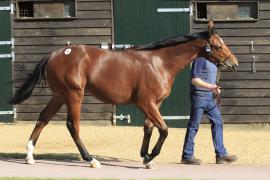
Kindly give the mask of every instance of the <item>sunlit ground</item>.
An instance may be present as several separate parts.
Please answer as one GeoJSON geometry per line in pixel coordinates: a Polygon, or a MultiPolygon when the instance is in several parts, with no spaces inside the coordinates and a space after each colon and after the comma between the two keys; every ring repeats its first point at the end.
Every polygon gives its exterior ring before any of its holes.
{"type": "MultiPolygon", "coordinates": [[[[81,137],[90,153],[96,155],[97,157],[119,161],[142,161],[139,154],[143,135],[143,127],[126,127],[92,126],[85,124],[81,126],[81,137]]],[[[270,164],[270,125],[264,124],[240,125],[224,125],[224,139],[225,145],[229,153],[236,154],[239,158],[236,164],[270,164]]],[[[56,156],[68,158],[79,158],[79,153],[66,127],[64,122],[62,123],[52,123],[45,127],[37,143],[35,150],[36,157],[44,157],[45,154],[50,154],[56,156]]],[[[35,123],[28,124],[20,123],[15,125],[8,125],[0,124],[0,157],[7,157],[16,158],[16,153],[19,158],[23,158],[26,151],[26,145],[35,123]]],[[[155,162],[180,163],[185,132],[185,128],[169,128],[169,134],[167,139],[160,154],[155,160],[155,162]]],[[[196,137],[195,156],[203,161],[203,163],[215,163],[215,156],[211,138],[211,130],[210,125],[202,124],[196,137]]],[[[152,136],[151,147],[152,148],[157,139],[158,135],[156,128],[152,136]]]]}

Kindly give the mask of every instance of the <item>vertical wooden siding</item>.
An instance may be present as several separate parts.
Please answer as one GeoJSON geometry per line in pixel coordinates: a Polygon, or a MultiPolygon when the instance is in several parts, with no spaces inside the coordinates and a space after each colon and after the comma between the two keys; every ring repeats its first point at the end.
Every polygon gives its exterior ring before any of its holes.
{"type": "MultiPolygon", "coordinates": [[[[102,42],[112,43],[112,11],[111,0],[77,0],[77,18],[70,20],[49,19],[47,20],[16,20],[14,16],[13,27],[13,36],[15,39],[15,53],[16,57],[14,65],[14,88],[15,90],[20,87],[23,81],[33,69],[38,61],[47,54],[65,46],[66,42],[69,41],[73,44],[85,44],[99,47],[102,42]]],[[[34,92],[31,98],[21,104],[16,106],[17,112],[17,120],[36,120],[39,114],[46,105],[50,98],[51,93],[49,89],[45,89],[45,91],[40,92],[40,87],[37,87],[34,92]]],[[[81,120],[106,120],[109,124],[113,111],[113,105],[109,104],[105,104],[90,95],[86,95],[82,107],[81,120]]],[[[57,120],[66,120],[66,107],[63,107],[57,115],[52,119],[57,120]]]]}
{"type": "MultiPolygon", "coordinates": [[[[242,21],[234,22],[227,21],[221,22],[215,22],[215,27],[220,35],[229,46],[240,62],[238,72],[222,72],[220,84],[222,88],[222,112],[224,121],[231,123],[241,123],[250,122],[255,123],[266,122],[270,122],[270,53],[270,1],[267,0],[263,1],[259,1],[259,21],[241,22],[242,21]],[[255,66],[257,71],[253,73],[251,68],[252,64],[252,56],[255,56],[256,60],[255,66]],[[251,52],[251,41],[254,41],[254,52],[251,52]]],[[[191,25],[193,33],[204,29],[207,23],[204,23],[193,20],[191,25]]]]}

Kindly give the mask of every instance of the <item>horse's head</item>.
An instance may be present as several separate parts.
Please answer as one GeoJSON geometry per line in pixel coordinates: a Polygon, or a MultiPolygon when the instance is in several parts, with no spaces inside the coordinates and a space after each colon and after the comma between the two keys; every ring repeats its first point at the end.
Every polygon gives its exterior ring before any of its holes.
{"type": "Polygon", "coordinates": [[[209,38],[207,41],[207,42],[204,49],[206,53],[206,58],[220,66],[221,66],[226,69],[232,70],[236,70],[238,66],[238,61],[236,57],[235,56],[224,42],[220,36],[218,35],[214,29],[212,20],[210,20],[208,24],[209,38]]]}

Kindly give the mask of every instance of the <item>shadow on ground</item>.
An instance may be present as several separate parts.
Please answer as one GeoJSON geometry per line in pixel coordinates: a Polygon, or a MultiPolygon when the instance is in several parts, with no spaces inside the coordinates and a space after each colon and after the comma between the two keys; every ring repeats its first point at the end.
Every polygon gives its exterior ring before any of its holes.
{"type": "MultiPolygon", "coordinates": [[[[79,161],[83,161],[80,155],[75,153],[45,153],[43,154],[35,154],[34,156],[35,160],[48,160],[59,161],[68,162],[79,161]]],[[[10,160],[15,159],[20,160],[24,160],[26,156],[26,154],[22,153],[1,153],[0,151],[0,160],[10,160]]],[[[126,162],[124,161],[137,162],[132,160],[126,159],[122,159],[113,157],[105,156],[93,155],[93,157],[103,162],[126,162]]]]}
{"type": "MultiPolygon", "coordinates": [[[[85,167],[89,167],[89,164],[85,161],[82,160],[80,155],[79,154],[71,153],[57,153],[59,154],[53,153],[46,153],[44,154],[38,154],[34,155],[34,157],[38,164],[46,164],[59,165],[72,166],[85,167]]],[[[132,162],[138,162],[126,159],[121,159],[113,157],[95,155],[92,157],[94,157],[99,160],[102,164],[102,165],[111,166],[117,166],[135,169],[142,168],[141,166],[139,167],[121,165],[121,162],[127,162],[127,161],[132,162]]],[[[3,161],[14,163],[22,164],[26,164],[25,159],[26,154],[22,153],[0,153],[0,160],[3,161]]]]}

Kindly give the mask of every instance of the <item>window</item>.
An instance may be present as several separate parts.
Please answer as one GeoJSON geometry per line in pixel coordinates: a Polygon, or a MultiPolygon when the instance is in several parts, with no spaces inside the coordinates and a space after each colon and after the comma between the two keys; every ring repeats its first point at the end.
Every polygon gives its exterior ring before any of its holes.
{"type": "Polygon", "coordinates": [[[196,20],[199,21],[205,21],[211,19],[215,20],[216,21],[249,21],[258,20],[258,1],[238,2],[230,2],[232,1],[220,2],[211,1],[207,2],[203,1],[197,1],[199,2],[195,2],[196,20]]]}
{"type": "Polygon", "coordinates": [[[76,17],[76,0],[58,0],[54,1],[50,0],[44,1],[45,0],[40,1],[36,0],[31,1],[21,0],[17,0],[16,3],[16,8],[17,18],[20,19],[37,19],[58,18],[72,18],[76,17]]]}

